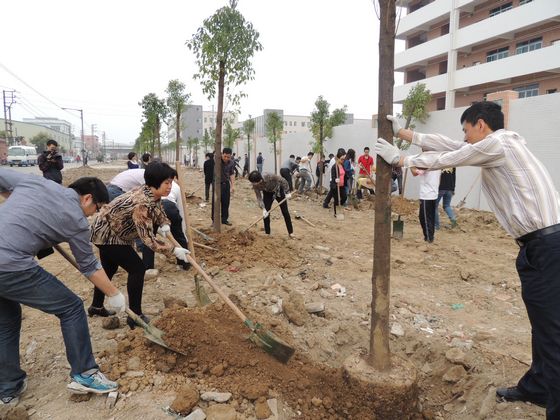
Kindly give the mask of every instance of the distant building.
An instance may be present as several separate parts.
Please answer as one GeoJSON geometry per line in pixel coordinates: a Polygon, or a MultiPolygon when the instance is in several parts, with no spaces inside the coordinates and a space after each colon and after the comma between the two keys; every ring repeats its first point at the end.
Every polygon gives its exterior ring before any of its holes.
{"type": "Polygon", "coordinates": [[[97,135],[84,135],[83,137],[84,141],[85,149],[89,153],[91,158],[92,155],[95,156],[99,153],[100,149],[99,139],[97,135]]]}
{"type": "MultiPolygon", "coordinates": [[[[13,137],[19,139],[23,139],[27,144],[31,144],[31,139],[40,133],[44,133],[50,138],[56,141],[61,146],[62,146],[67,154],[73,154],[73,149],[69,146],[70,142],[70,137],[69,135],[53,129],[40,125],[34,123],[12,120],[13,137]]],[[[4,119],[0,117],[0,127],[4,127],[4,119]]]]}
{"type": "Polygon", "coordinates": [[[71,131],[72,125],[68,122],[64,120],[56,118],[50,117],[36,117],[32,118],[22,118],[23,122],[25,122],[45,127],[50,129],[55,132],[58,132],[60,135],[58,139],[54,139],[58,142],[59,146],[61,146],[67,151],[71,150],[73,146],[71,138],[71,131]]]}
{"type": "Polygon", "coordinates": [[[429,106],[430,111],[466,106],[475,101],[485,100],[488,94],[500,91],[515,90],[521,98],[559,92],[560,86],[560,0],[514,0],[506,1],[463,0],[457,1],[433,0],[398,0],[397,4],[407,9],[407,15],[400,18],[396,36],[406,42],[406,50],[395,54],[395,71],[404,72],[404,84],[394,88],[394,102],[402,103],[413,86],[419,82],[424,83],[434,96],[429,106]]]}

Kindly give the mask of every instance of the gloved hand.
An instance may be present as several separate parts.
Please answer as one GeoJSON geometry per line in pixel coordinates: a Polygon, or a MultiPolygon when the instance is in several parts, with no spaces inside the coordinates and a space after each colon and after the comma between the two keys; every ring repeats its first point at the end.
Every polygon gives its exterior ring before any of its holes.
{"type": "Polygon", "coordinates": [[[400,153],[399,149],[382,138],[378,138],[374,148],[376,154],[382,157],[385,161],[391,165],[396,165],[400,159],[400,153]]]}
{"type": "Polygon", "coordinates": [[[173,250],[173,252],[176,258],[182,261],[187,262],[188,262],[187,255],[191,254],[189,253],[191,252],[187,249],[179,247],[175,247],[173,250]]]}
{"type": "Polygon", "coordinates": [[[394,136],[398,137],[398,134],[402,127],[399,122],[397,117],[392,115],[387,115],[387,119],[392,122],[392,128],[394,136]]]}
{"type": "Polygon", "coordinates": [[[108,309],[114,310],[118,313],[122,312],[125,310],[126,304],[125,298],[123,294],[119,291],[118,293],[114,295],[107,298],[106,305],[108,309]]]}
{"type": "Polygon", "coordinates": [[[285,198],[290,199],[292,198],[292,193],[287,193],[286,195],[285,193],[285,198]]]}
{"type": "Polygon", "coordinates": [[[263,209],[262,215],[263,213],[263,218],[265,218],[269,216],[269,212],[265,209],[263,209]]]}
{"type": "Polygon", "coordinates": [[[164,237],[164,238],[167,237],[167,234],[170,233],[170,225],[166,224],[163,224],[165,225],[161,225],[157,230],[157,233],[164,237]]]}

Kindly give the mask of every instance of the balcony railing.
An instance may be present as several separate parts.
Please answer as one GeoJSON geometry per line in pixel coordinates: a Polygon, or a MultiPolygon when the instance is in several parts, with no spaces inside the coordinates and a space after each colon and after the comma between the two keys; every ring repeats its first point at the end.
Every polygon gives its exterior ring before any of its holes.
{"type": "Polygon", "coordinates": [[[420,30],[428,30],[430,25],[439,21],[444,20],[448,17],[451,10],[452,0],[437,0],[401,18],[397,30],[397,39],[406,39],[407,36],[420,30]]]}
{"type": "Polygon", "coordinates": [[[450,35],[447,34],[408,49],[395,55],[395,71],[402,71],[407,67],[415,64],[424,63],[433,58],[443,55],[447,56],[447,53],[450,47],[450,35]]]}

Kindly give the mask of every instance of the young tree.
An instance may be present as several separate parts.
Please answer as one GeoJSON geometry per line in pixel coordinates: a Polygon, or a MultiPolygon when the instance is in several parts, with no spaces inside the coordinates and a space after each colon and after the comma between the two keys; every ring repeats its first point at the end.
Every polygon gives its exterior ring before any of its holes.
{"type": "MultiPolygon", "coordinates": [[[[425,123],[429,117],[429,113],[427,106],[431,100],[432,97],[430,92],[423,83],[416,83],[410,90],[403,104],[402,112],[398,116],[405,119],[405,129],[415,129],[415,122],[425,123]]],[[[411,143],[403,141],[400,139],[395,139],[395,145],[404,151],[409,148],[411,143]]]]}
{"type": "Polygon", "coordinates": [[[250,173],[250,149],[251,151],[250,142],[250,138],[254,131],[255,127],[255,122],[253,119],[249,119],[244,121],[243,126],[243,131],[244,133],[247,137],[247,160],[248,170],[250,173]]]}
{"type": "Polygon", "coordinates": [[[38,152],[40,153],[45,150],[46,150],[46,144],[47,142],[50,138],[48,134],[43,132],[39,132],[39,133],[30,139],[31,144],[32,144],[36,147],[37,147],[38,152]]]}
{"type": "MultiPolygon", "coordinates": [[[[209,152],[208,151],[208,148],[214,144],[215,140],[214,141],[214,136],[210,134],[208,129],[204,129],[204,134],[202,140],[202,145],[203,145],[205,149],[205,153],[209,152]]],[[[211,128],[210,131],[213,131],[211,128]]]]}
{"type": "MultiPolygon", "coordinates": [[[[313,147],[313,151],[319,154],[321,161],[324,161],[324,141],[328,138],[332,138],[333,127],[343,124],[346,118],[346,113],[347,109],[346,105],[342,108],[337,108],[331,113],[329,112],[330,104],[320,95],[315,102],[315,108],[311,115],[311,129],[315,142],[313,147]]],[[[319,180],[319,185],[321,189],[323,182],[323,171],[320,171],[319,180]]]]}
{"type": "MultiPolygon", "coordinates": [[[[148,93],[139,104],[143,110],[143,114],[144,122],[148,122],[147,126],[153,130],[153,134],[152,138],[157,146],[158,156],[161,157],[161,122],[164,121],[168,114],[168,110],[163,99],[158,98],[155,93],[148,93]]],[[[153,153],[153,148],[152,149],[152,155],[153,153]]]]}
{"type": "Polygon", "coordinates": [[[239,129],[234,129],[231,124],[230,120],[226,120],[224,132],[224,143],[225,147],[228,147],[233,148],[235,141],[239,138],[241,133],[239,129]]]}
{"type": "Polygon", "coordinates": [[[274,160],[274,173],[278,175],[277,142],[280,141],[283,129],[283,120],[278,113],[274,112],[267,113],[265,124],[265,131],[268,138],[269,143],[273,144],[274,160]]]}
{"type": "MultiPolygon", "coordinates": [[[[234,106],[239,103],[242,93],[234,94],[234,89],[255,77],[251,59],[255,52],[261,50],[262,46],[258,40],[259,34],[237,9],[237,0],[230,0],[229,5],[219,9],[210,17],[204,20],[203,24],[187,43],[188,48],[194,53],[199,72],[193,77],[200,80],[205,94],[211,99],[215,97],[217,87],[218,103],[216,119],[215,158],[214,176],[217,181],[221,178],[222,164],[221,156],[224,97],[225,95],[234,106]]],[[[221,232],[221,192],[220,183],[216,181],[214,190],[214,231],[221,232]]]]}
{"type": "MultiPolygon", "coordinates": [[[[399,117],[405,119],[405,129],[414,129],[416,122],[424,123],[429,117],[429,112],[426,107],[431,100],[431,95],[430,90],[426,89],[426,85],[422,83],[418,83],[412,87],[403,104],[402,113],[398,114],[399,117]]],[[[406,150],[410,147],[411,143],[395,138],[394,143],[400,150],[406,150]]],[[[404,178],[402,182],[402,188],[400,188],[400,197],[404,199],[404,195],[407,181],[408,169],[404,168],[404,178]]]]}
{"type": "Polygon", "coordinates": [[[174,79],[169,81],[166,91],[167,95],[166,103],[170,114],[173,116],[176,136],[175,143],[175,161],[180,163],[181,159],[180,153],[181,141],[181,115],[189,101],[190,94],[185,92],[185,84],[178,80],[174,79]]]}

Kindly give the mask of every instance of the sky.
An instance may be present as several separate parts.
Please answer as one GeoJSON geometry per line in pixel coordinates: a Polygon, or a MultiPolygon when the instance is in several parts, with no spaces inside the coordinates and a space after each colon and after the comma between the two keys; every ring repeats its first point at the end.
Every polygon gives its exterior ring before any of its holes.
{"type": "MultiPolygon", "coordinates": [[[[95,124],[95,134],[120,143],[133,143],[141,129],[141,109],[138,103],[146,93],[153,92],[164,98],[168,80],[179,79],[185,83],[193,104],[201,104],[206,111],[217,106],[217,99],[209,100],[202,92],[199,82],[192,77],[198,70],[194,57],[185,44],[208,17],[225,4],[227,0],[79,0],[22,0],[5,2],[2,6],[2,24],[4,36],[0,39],[0,90],[16,90],[16,103],[12,109],[12,119],[19,120],[26,117],[55,117],[67,120],[74,125],[75,134],[79,135],[79,112],[65,111],[59,107],[84,109],[85,134],[91,133],[91,124],[95,124]]],[[[239,105],[240,120],[261,115],[266,108],[284,109],[284,115],[310,115],[318,96],[323,95],[333,109],[346,105],[355,118],[371,118],[377,107],[378,47],[379,26],[372,0],[285,0],[281,1],[257,0],[240,0],[238,8],[259,33],[263,49],[253,57],[255,78],[240,89],[248,95],[239,105]]]]}

